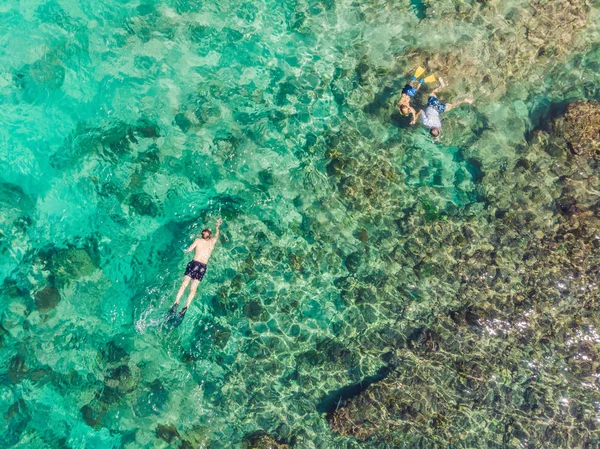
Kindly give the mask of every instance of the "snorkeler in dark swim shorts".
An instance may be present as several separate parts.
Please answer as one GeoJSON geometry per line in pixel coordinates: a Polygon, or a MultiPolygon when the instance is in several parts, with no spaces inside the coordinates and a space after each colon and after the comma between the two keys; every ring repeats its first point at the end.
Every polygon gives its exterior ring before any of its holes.
{"type": "Polygon", "coordinates": [[[219,218],[216,223],[216,233],[214,237],[209,229],[204,229],[201,234],[201,238],[196,238],[190,247],[184,251],[189,252],[194,251],[194,258],[187,265],[182,283],[178,292],[174,303],[167,315],[168,321],[175,326],[180,325],[196,293],[199,284],[206,272],[208,261],[213,251],[219,236],[219,228],[223,221],[219,218]],[[191,284],[190,290],[185,307],[178,313],[176,313],[180,300],[189,284],[191,284]]]}
{"type": "Polygon", "coordinates": [[[196,280],[201,281],[203,277],[206,272],[206,268],[207,268],[206,264],[193,260],[188,263],[185,271],[184,276],[189,276],[192,280],[196,280]]]}

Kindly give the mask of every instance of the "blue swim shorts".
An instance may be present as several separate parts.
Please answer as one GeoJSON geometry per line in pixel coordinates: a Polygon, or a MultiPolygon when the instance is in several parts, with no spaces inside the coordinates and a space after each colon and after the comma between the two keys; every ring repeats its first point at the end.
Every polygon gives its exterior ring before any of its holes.
{"type": "Polygon", "coordinates": [[[403,88],[402,93],[403,94],[405,94],[412,98],[416,95],[417,90],[408,84],[403,88]]]}
{"type": "Polygon", "coordinates": [[[429,96],[427,106],[429,106],[433,108],[439,112],[439,113],[443,113],[444,112],[446,108],[446,104],[441,102],[440,102],[438,98],[434,96],[429,96]]]}

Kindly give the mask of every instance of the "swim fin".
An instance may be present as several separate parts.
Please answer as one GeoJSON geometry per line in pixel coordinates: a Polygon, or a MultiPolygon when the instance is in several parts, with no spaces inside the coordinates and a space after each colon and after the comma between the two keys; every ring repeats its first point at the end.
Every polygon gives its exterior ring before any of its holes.
{"type": "Polygon", "coordinates": [[[421,82],[430,83],[437,81],[435,75],[430,75],[421,80],[421,82]]]}
{"type": "Polygon", "coordinates": [[[425,72],[425,68],[419,66],[416,70],[413,76],[413,81],[418,79],[418,77],[419,77],[425,72]]]}
{"type": "Polygon", "coordinates": [[[167,313],[167,317],[173,316],[176,312],[178,307],[178,304],[173,304],[172,306],[167,313]]]}
{"type": "Polygon", "coordinates": [[[178,327],[182,322],[185,315],[187,311],[187,307],[184,307],[180,313],[177,313],[177,304],[174,304],[167,314],[167,323],[171,325],[173,327],[178,327]]]}

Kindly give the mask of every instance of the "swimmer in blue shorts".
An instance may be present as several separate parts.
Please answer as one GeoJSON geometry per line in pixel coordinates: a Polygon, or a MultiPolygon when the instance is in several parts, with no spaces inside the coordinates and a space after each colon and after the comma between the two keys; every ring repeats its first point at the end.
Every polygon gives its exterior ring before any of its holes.
{"type": "Polygon", "coordinates": [[[405,116],[410,116],[412,113],[413,119],[410,123],[412,125],[416,123],[416,119],[417,115],[415,109],[410,106],[410,102],[412,98],[414,98],[421,85],[419,82],[416,88],[413,87],[412,84],[415,80],[413,80],[408,84],[404,86],[401,97],[398,103],[399,112],[405,116]]]}
{"type": "Polygon", "coordinates": [[[428,99],[427,107],[424,111],[422,110],[416,115],[414,121],[421,116],[422,123],[430,129],[430,133],[433,137],[438,138],[440,134],[442,125],[440,117],[441,113],[447,112],[463,103],[472,104],[474,100],[472,98],[468,98],[453,104],[448,103],[448,104],[443,103],[438,99],[436,95],[439,90],[445,86],[443,79],[439,77],[440,86],[432,91],[428,99]]]}

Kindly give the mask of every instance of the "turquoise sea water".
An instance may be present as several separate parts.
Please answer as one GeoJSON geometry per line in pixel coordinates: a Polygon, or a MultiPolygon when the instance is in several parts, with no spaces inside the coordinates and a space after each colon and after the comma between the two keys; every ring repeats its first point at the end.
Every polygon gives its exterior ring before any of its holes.
{"type": "MultiPolygon", "coordinates": [[[[597,163],[545,152],[531,137],[572,100],[599,100],[600,39],[597,3],[525,1],[269,1],[6,0],[0,6],[0,283],[0,417],[3,448],[149,448],[182,447],[239,448],[245,435],[263,430],[296,448],[387,447],[585,447],[597,447],[600,406],[598,375],[597,287],[591,274],[581,294],[571,266],[547,255],[531,257],[526,249],[561,224],[557,205],[572,179],[598,176],[597,163]],[[385,377],[390,370],[407,380],[423,402],[448,405],[460,418],[445,427],[424,413],[408,429],[391,427],[397,439],[356,440],[331,430],[325,414],[341,404],[340,389],[385,377]],[[439,94],[447,102],[472,96],[476,103],[445,114],[443,139],[435,143],[421,127],[411,127],[394,109],[402,88],[418,64],[445,78],[448,88],[439,94]],[[163,324],[189,258],[181,252],[204,227],[213,227],[218,216],[223,218],[222,234],[196,298],[181,327],[172,330],[163,324]],[[498,377],[498,390],[458,391],[448,372],[476,353],[483,374],[498,377]],[[473,308],[498,312],[457,324],[458,330],[436,336],[445,353],[430,361],[413,342],[429,330],[473,308]],[[398,363],[406,350],[430,364],[419,381],[413,379],[421,362],[398,363]],[[522,408],[535,395],[540,408],[522,408]],[[553,429],[543,442],[539,425],[553,429]],[[584,360],[569,372],[568,360],[584,360]],[[496,392],[502,404],[484,399],[496,392]],[[450,345],[452,332],[464,339],[450,345]],[[164,434],[173,425],[179,436],[164,434]]],[[[590,207],[598,201],[592,181],[573,196],[590,207]]],[[[595,262],[593,251],[581,266],[595,262]]]]}

